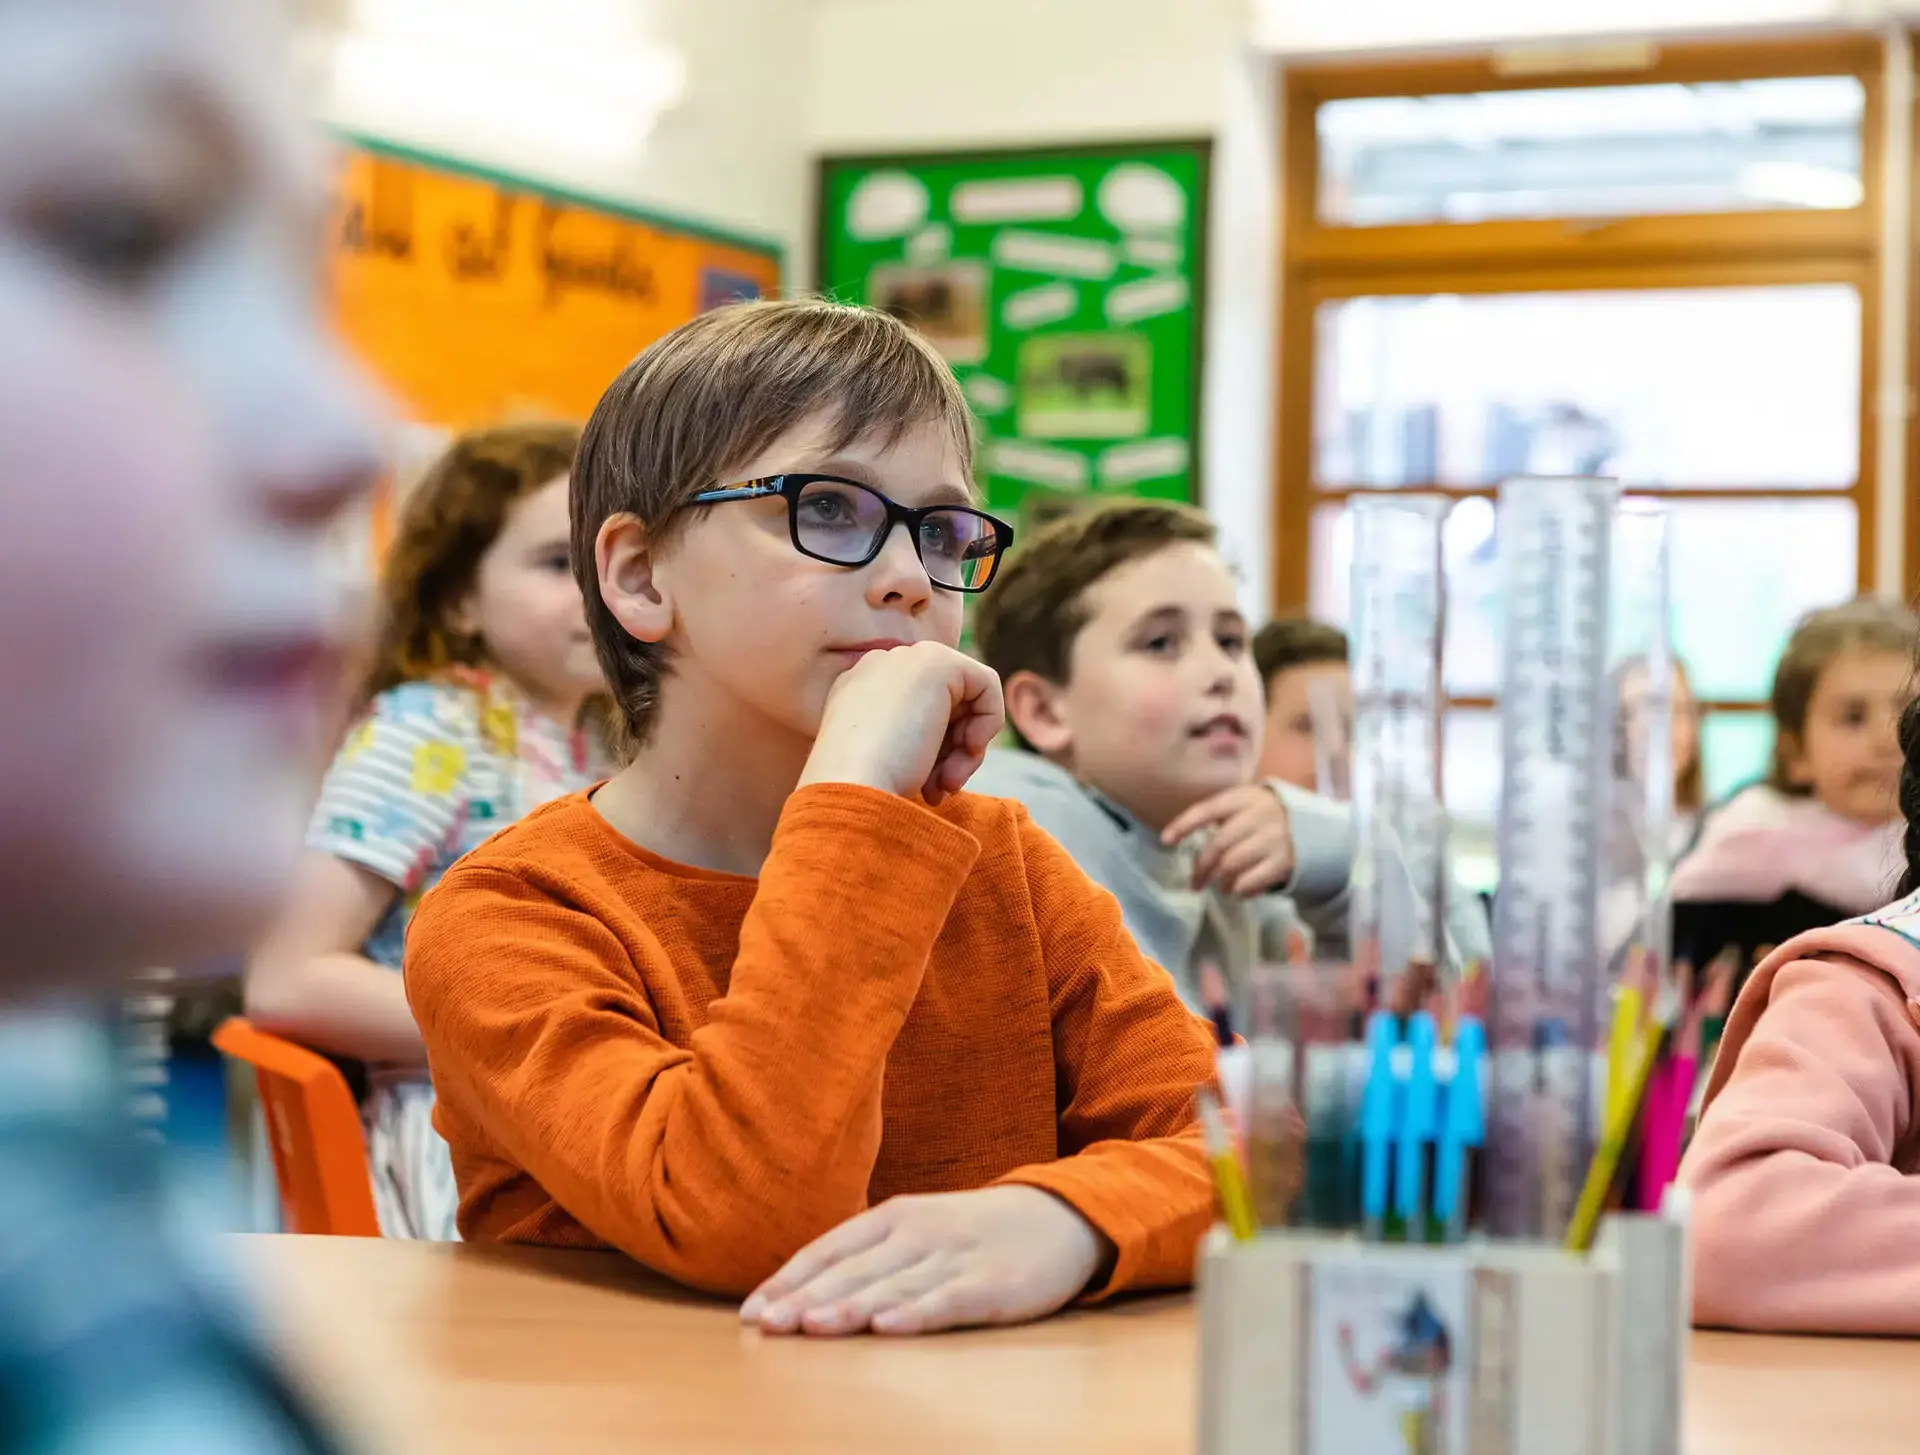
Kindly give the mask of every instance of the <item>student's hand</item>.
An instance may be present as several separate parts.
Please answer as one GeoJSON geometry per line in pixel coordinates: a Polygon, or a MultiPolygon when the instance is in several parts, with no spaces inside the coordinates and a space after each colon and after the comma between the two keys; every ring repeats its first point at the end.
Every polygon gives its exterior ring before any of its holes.
{"type": "Polygon", "coordinates": [[[867,1330],[884,1334],[914,1334],[972,1325],[1017,1323],[1053,1313],[1081,1293],[1112,1254],[1111,1244],[1066,1203],[1039,1189],[1010,1185],[960,1193],[897,1197],[852,1218],[805,1247],[745,1301],[740,1317],[770,1333],[851,1334],[867,1330]]]}
{"type": "Polygon", "coordinates": [[[1268,892],[1284,886],[1294,873],[1295,855],[1288,813],[1279,795],[1263,782],[1227,789],[1188,808],[1165,827],[1161,841],[1170,848],[1203,829],[1214,830],[1195,860],[1192,888],[1211,888],[1242,897],[1268,892]]]}
{"type": "Polygon", "coordinates": [[[1004,709],[999,678],[991,669],[956,650],[937,643],[923,642],[868,654],[837,679],[828,695],[819,734],[799,781],[801,786],[824,782],[854,783],[905,796],[920,795],[928,805],[937,804],[969,780],[1004,723],[1004,709]]]}

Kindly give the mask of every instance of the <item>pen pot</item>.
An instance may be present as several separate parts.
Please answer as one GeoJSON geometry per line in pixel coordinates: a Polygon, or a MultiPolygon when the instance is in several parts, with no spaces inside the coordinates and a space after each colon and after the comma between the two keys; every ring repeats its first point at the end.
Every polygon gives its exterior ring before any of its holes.
{"type": "Polygon", "coordinates": [[[1689,1326],[1683,1205],[1671,1201],[1669,1214],[1608,1216],[1591,1255],[1524,1242],[1475,1242],[1433,1247],[1361,1241],[1354,1237],[1279,1230],[1240,1243],[1217,1228],[1204,1245],[1199,1267],[1199,1455],[1680,1455],[1682,1378],[1689,1326]]]}

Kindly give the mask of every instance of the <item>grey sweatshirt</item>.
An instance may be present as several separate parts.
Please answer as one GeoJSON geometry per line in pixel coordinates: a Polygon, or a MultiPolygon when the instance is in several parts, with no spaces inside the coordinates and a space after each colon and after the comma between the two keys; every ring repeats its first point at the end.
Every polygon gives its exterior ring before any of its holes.
{"type": "MultiPolygon", "coordinates": [[[[1279,957],[1288,930],[1297,924],[1310,931],[1318,955],[1343,958],[1350,953],[1348,922],[1349,880],[1356,847],[1352,807],[1285,784],[1272,784],[1288,811],[1295,853],[1295,873],[1280,892],[1246,898],[1190,887],[1193,861],[1204,839],[1199,835],[1172,849],[1162,847],[1156,834],[1063,768],[1030,751],[995,747],[968,785],[970,791],[1020,802],[1040,827],[1059,841],[1093,880],[1116,895],[1126,924],[1144,954],[1169,971],[1187,1005],[1202,1010],[1197,981],[1201,960],[1214,958],[1236,989],[1259,959],[1279,957]]],[[[1398,964],[1411,952],[1416,890],[1403,865],[1383,882],[1383,963],[1398,964]]],[[[1476,901],[1464,917],[1449,905],[1448,926],[1454,961],[1486,954],[1486,921],[1476,901]]]]}

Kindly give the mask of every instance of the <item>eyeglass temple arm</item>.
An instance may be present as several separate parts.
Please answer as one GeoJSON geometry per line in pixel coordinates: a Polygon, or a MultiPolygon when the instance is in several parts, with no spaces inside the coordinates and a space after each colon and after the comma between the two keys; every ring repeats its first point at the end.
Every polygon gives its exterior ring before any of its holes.
{"type": "Polygon", "coordinates": [[[763,480],[730,487],[700,492],[691,498],[689,503],[725,503],[782,494],[784,490],[784,477],[770,477],[763,480]]]}

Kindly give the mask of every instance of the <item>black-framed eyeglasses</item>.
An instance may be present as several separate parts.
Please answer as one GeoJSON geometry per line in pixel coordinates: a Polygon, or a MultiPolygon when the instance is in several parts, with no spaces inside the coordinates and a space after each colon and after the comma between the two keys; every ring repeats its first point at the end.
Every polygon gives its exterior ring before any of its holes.
{"type": "Polygon", "coordinates": [[[792,544],[801,554],[827,563],[851,567],[865,566],[879,555],[895,525],[904,522],[932,585],[965,594],[983,591],[992,581],[1003,553],[1012,543],[1015,533],[1009,524],[978,510],[956,504],[906,508],[871,487],[838,477],[809,473],[787,473],[694,494],[688,504],[708,505],[781,496],[787,501],[792,544]]]}

